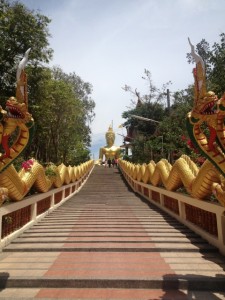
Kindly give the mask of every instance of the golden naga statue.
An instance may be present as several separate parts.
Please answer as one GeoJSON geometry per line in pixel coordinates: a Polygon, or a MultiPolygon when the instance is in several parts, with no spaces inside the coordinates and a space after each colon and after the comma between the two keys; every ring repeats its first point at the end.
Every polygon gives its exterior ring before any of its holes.
{"type": "Polygon", "coordinates": [[[225,177],[225,128],[224,124],[225,112],[225,95],[219,100],[213,91],[207,92],[206,87],[205,70],[204,63],[201,57],[196,54],[194,50],[194,47],[189,40],[191,47],[191,53],[196,62],[196,67],[193,71],[195,83],[194,105],[192,111],[187,114],[187,129],[191,140],[200,153],[208,159],[218,170],[225,177]]]}
{"type": "Polygon", "coordinates": [[[207,158],[200,168],[187,156],[183,155],[175,162],[173,166],[165,159],[161,159],[157,164],[152,160],[149,164],[137,165],[119,159],[119,166],[135,180],[156,186],[163,186],[170,191],[176,191],[183,186],[189,194],[198,199],[206,199],[213,193],[222,206],[225,206],[225,119],[225,94],[219,100],[213,91],[207,92],[206,87],[205,70],[204,63],[201,57],[195,53],[194,48],[189,39],[191,49],[191,53],[196,63],[196,67],[193,71],[195,83],[195,91],[194,102],[192,111],[187,114],[187,129],[191,140],[195,146],[203,156],[207,158]]]}
{"type": "Polygon", "coordinates": [[[107,144],[106,146],[100,148],[99,154],[99,158],[100,164],[102,161],[104,157],[106,159],[104,160],[113,159],[117,159],[120,157],[121,149],[120,147],[114,145],[115,138],[115,134],[112,128],[112,126],[109,126],[109,128],[105,135],[107,144]]]}
{"type": "MultiPolygon", "coordinates": [[[[224,123],[225,115],[225,93],[220,100],[212,91],[207,92],[206,88],[205,69],[204,63],[201,57],[195,53],[194,47],[189,40],[191,48],[191,53],[196,63],[196,67],[193,71],[195,83],[194,103],[192,111],[188,113],[186,123],[189,136],[191,140],[200,153],[207,158],[212,169],[215,167],[220,175],[220,183],[211,183],[209,187],[216,196],[219,201],[225,205],[225,178],[224,180],[225,172],[225,127],[224,123]]],[[[208,178],[208,172],[201,174],[208,178]]]]}
{"type": "MultiPolygon", "coordinates": [[[[207,199],[214,191],[214,187],[218,185],[219,188],[220,184],[220,175],[216,168],[211,164],[209,160],[206,160],[200,169],[187,155],[182,155],[172,166],[166,159],[162,159],[157,163],[151,160],[149,164],[144,164],[140,165],[131,163],[124,160],[119,160],[119,164],[122,169],[130,176],[135,180],[148,184],[152,184],[154,186],[164,186],[167,190],[176,192],[180,188],[184,187],[189,195],[195,198],[200,199],[207,199]]],[[[222,206],[225,206],[225,198],[217,197],[222,206]]]]}
{"type": "Polygon", "coordinates": [[[164,186],[167,190],[176,192],[180,188],[185,188],[186,192],[195,198],[203,200],[209,198],[213,193],[221,205],[225,207],[225,185],[217,169],[213,166],[209,160],[206,160],[200,169],[187,155],[182,155],[172,166],[166,159],[162,159],[157,163],[151,160],[149,164],[141,164],[143,165],[136,164],[120,159],[119,164],[120,168],[135,180],[148,184],[161,187],[164,186]]]}
{"type": "Polygon", "coordinates": [[[19,64],[17,71],[17,84],[16,97],[10,97],[6,102],[6,106],[5,110],[0,107],[0,113],[1,117],[0,122],[0,142],[4,151],[5,152],[0,154],[0,173],[4,171],[21,153],[24,150],[31,140],[34,132],[34,121],[31,115],[28,111],[27,86],[27,81],[26,74],[24,69],[28,60],[28,55],[30,50],[29,48],[26,52],[24,57],[19,64]],[[12,141],[8,142],[12,133],[14,137],[12,141]]]}
{"type": "Polygon", "coordinates": [[[26,162],[27,167],[23,167],[18,173],[12,164],[2,173],[0,175],[0,186],[3,188],[0,188],[0,204],[4,203],[5,198],[9,197],[10,200],[15,201],[19,201],[23,199],[32,187],[38,192],[47,192],[51,188],[56,188],[60,187],[65,184],[69,184],[78,180],[90,171],[94,163],[92,159],[78,166],[73,167],[69,166],[67,167],[63,164],[56,166],[52,164],[45,168],[37,161],[35,159],[31,159],[26,162]]]}
{"type": "Polygon", "coordinates": [[[30,51],[29,48],[26,52],[24,57],[19,64],[17,71],[17,82],[16,97],[10,97],[6,102],[6,109],[4,110],[0,106],[0,140],[4,153],[0,153],[0,205],[2,205],[8,198],[13,201],[21,201],[33,186],[37,192],[46,192],[52,187],[57,187],[74,182],[89,172],[93,166],[93,161],[89,161],[84,163],[79,166],[73,167],[69,166],[67,167],[63,164],[56,166],[52,164],[45,168],[41,165],[35,159],[31,159],[23,163],[22,168],[18,173],[13,165],[14,160],[19,156],[31,141],[34,133],[34,121],[31,115],[28,111],[27,82],[27,78],[24,69],[28,60],[28,55],[30,51]],[[13,141],[9,138],[13,138],[13,141]]]}

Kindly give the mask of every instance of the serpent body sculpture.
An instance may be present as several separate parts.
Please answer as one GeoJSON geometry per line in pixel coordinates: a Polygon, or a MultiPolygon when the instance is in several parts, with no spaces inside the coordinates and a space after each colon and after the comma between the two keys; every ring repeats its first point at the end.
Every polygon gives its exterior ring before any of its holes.
{"type": "Polygon", "coordinates": [[[206,88],[205,69],[202,58],[195,53],[194,48],[189,39],[191,47],[191,53],[196,63],[196,67],[193,71],[195,83],[194,103],[192,111],[188,113],[186,123],[188,132],[191,140],[195,146],[200,152],[207,159],[200,169],[188,156],[183,155],[175,162],[173,166],[166,160],[162,158],[156,165],[153,160],[147,165],[136,165],[119,160],[120,167],[126,171],[133,179],[146,183],[150,183],[155,186],[163,186],[168,190],[175,191],[183,186],[189,194],[198,199],[205,199],[213,193],[222,206],[225,206],[225,127],[224,123],[225,113],[225,93],[219,101],[217,97],[213,91],[207,92],[206,88]]]}
{"type": "Polygon", "coordinates": [[[6,102],[6,109],[4,110],[0,106],[0,142],[4,151],[0,156],[0,206],[8,197],[13,201],[19,201],[23,199],[32,187],[38,192],[46,192],[53,187],[60,187],[64,184],[68,184],[79,179],[90,171],[93,166],[93,162],[91,160],[76,167],[67,167],[63,164],[57,167],[52,164],[46,168],[39,164],[34,158],[24,163],[24,167],[18,173],[12,164],[15,160],[24,150],[31,141],[34,133],[34,121],[31,115],[28,111],[27,80],[27,77],[24,69],[28,60],[28,55],[31,49],[28,49],[25,54],[24,58],[20,62],[17,71],[17,82],[16,97],[10,97],[6,102]],[[13,141],[10,140],[13,135],[13,141]]]}
{"type": "MultiPolygon", "coordinates": [[[[210,161],[206,160],[200,169],[187,155],[183,155],[174,163],[173,167],[166,159],[162,159],[157,163],[151,160],[149,164],[137,165],[120,159],[119,164],[120,168],[129,175],[133,179],[147,184],[151,184],[155,186],[164,187],[170,191],[175,191],[182,187],[186,189],[187,193],[193,197],[199,199],[204,199],[210,196],[216,186],[221,189],[221,181],[220,174],[216,168],[212,165],[210,161]]],[[[225,200],[221,197],[217,197],[218,201],[225,207],[225,200]]]]}
{"type": "Polygon", "coordinates": [[[225,93],[222,98],[218,100],[217,96],[211,91],[207,92],[206,88],[205,69],[203,61],[194,51],[194,47],[189,40],[191,47],[191,53],[196,63],[196,67],[193,71],[195,84],[194,103],[192,111],[187,114],[187,129],[191,140],[200,153],[207,158],[212,165],[216,167],[220,174],[220,184],[213,184],[213,190],[220,202],[225,203],[225,193],[223,190],[224,185],[223,185],[225,173],[225,128],[224,124],[225,112],[225,93]]]}
{"type": "Polygon", "coordinates": [[[187,118],[187,128],[190,138],[196,147],[201,153],[203,155],[225,176],[225,128],[224,124],[225,112],[225,95],[219,100],[213,91],[206,92],[205,74],[204,65],[202,60],[199,56],[194,53],[193,44],[192,47],[192,54],[196,61],[196,67],[193,72],[195,81],[195,94],[194,103],[192,111],[188,113],[187,118]],[[207,134],[207,128],[209,133],[207,134]]]}
{"type": "Polygon", "coordinates": [[[76,181],[89,172],[93,166],[93,160],[84,163],[79,166],[73,167],[66,167],[63,163],[59,166],[51,165],[50,167],[53,175],[46,175],[46,169],[34,159],[32,159],[32,164],[28,171],[23,168],[18,174],[13,165],[10,165],[5,172],[0,174],[0,185],[8,190],[8,195],[10,199],[14,201],[18,201],[22,200],[29,191],[31,187],[34,187],[37,192],[47,192],[50,188],[54,187],[56,188],[60,187],[64,184],[68,184],[76,181]]]}
{"type": "Polygon", "coordinates": [[[4,110],[0,107],[1,120],[0,127],[0,142],[5,152],[0,156],[0,172],[2,172],[7,169],[7,168],[24,150],[32,139],[34,132],[34,121],[31,115],[28,111],[27,86],[27,77],[24,69],[28,59],[28,55],[30,50],[29,48],[26,52],[24,57],[19,64],[17,71],[17,82],[16,97],[10,97],[6,102],[6,110],[4,110]],[[12,143],[10,143],[10,138],[12,135],[16,135],[12,143]]]}

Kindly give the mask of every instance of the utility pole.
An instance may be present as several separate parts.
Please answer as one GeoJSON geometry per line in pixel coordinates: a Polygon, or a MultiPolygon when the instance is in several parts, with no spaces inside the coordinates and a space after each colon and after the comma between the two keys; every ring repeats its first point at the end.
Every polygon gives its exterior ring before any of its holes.
{"type": "Polygon", "coordinates": [[[167,100],[167,107],[170,113],[170,92],[168,88],[167,90],[167,94],[166,92],[167,100]]]}

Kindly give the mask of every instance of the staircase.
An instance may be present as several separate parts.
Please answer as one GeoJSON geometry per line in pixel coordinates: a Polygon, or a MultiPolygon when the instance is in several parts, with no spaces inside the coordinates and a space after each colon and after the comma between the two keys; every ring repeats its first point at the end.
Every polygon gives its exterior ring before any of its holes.
{"type": "Polygon", "coordinates": [[[116,299],[168,299],[225,299],[225,258],[219,254],[217,250],[186,227],[131,191],[124,181],[118,169],[96,166],[84,187],[81,191],[37,224],[25,232],[0,252],[0,299],[116,299]]]}

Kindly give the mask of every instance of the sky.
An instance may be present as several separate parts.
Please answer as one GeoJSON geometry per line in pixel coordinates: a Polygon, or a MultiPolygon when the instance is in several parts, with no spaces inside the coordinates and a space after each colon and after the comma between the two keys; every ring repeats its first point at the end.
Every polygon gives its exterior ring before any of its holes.
{"type": "Polygon", "coordinates": [[[49,31],[52,36],[49,41],[51,48],[55,51],[50,66],[60,66],[65,73],[75,72],[83,81],[91,83],[93,87],[92,97],[96,104],[95,111],[96,116],[94,121],[91,125],[93,144],[105,141],[105,133],[111,123],[116,134],[115,144],[120,145],[122,141],[121,134],[125,134],[124,130],[117,127],[125,121],[120,115],[130,107],[133,96],[121,88],[126,85],[131,86],[133,90],[137,89],[142,94],[148,94],[147,82],[142,79],[145,68],[151,72],[153,83],[159,88],[168,81],[172,82],[169,88],[171,92],[184,89],[193,82],[192,70],[194,66],[187,63],[186,54],[191,51],[188,41],[189,36],[193,45],[197,45],[203,38],[212,46],[214,42],[220,42],[219,35],[225,31],[225,0],[59,0],[18,0],[29,8],[38,11],[52,20],[49,26],[49,31]]]}

